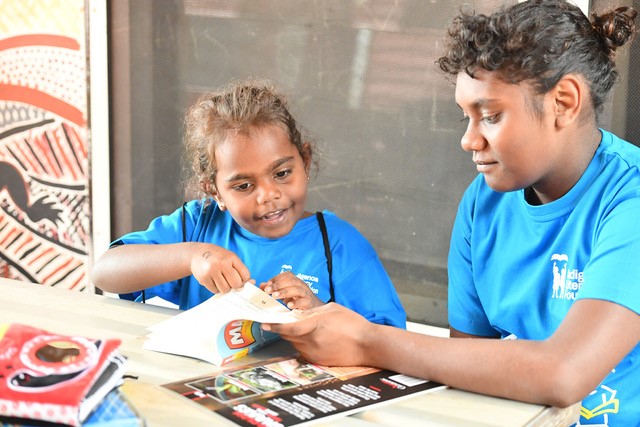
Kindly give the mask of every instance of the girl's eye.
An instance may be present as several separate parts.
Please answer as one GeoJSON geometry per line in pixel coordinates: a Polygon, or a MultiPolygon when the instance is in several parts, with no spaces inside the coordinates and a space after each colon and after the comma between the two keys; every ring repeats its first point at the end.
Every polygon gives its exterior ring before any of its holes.
{"type": "Polygon", "coordinates": [[[276,173],[275,176],[277,178],[284,178],[291,174],[291,169],[286,169],[276,173]]]}
{"type": "Polygon", "coordinates": [[[493,114],[495,115],[485,116],[482,119],[482,120],[489,124],[495,124],[499,122],[502,116],[501,114],[493,114]]]}
{"type": "Polygon", "coordinates": [[[239,191],[244,191],[248,190],[251,186],[251,184],[249,183],[243,183],[233,187],[234,190],[239,191]]]}

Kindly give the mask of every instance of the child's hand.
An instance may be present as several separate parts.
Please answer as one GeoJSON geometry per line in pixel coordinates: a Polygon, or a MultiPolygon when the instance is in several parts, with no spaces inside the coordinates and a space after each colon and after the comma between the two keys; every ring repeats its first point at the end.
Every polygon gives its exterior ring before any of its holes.
{"type": "Polygon", "coordinates": [[[193,253],[191,259],[191,272],[199,283],[215,294],[228,292],[233,288],[239,288],[250,279],[250,272],[237,255],[232,252],[218,246],[210,244],[199,244],[193,253]]]}
{"type": "Polygon", "coordinates": [[[311,290],[307,284],[298,278],[292,272],[285,272],[276,276],[267,282],[260,285],[260,288],[275,298],[280,299],[291,309],[305,310],[310,308],[322,306],[324,304],[311,290]]]}

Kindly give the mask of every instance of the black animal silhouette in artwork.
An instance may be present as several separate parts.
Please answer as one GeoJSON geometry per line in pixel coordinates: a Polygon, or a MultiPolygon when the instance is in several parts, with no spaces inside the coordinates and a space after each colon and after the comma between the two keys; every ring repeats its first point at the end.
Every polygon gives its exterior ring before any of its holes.
{"type": "Polygon", "coordinates": [[[29,185],[24,175],[11,163],[4,161],[0,161],[0,192],[6,190],[16,206],[32,221],[36,223],[44,219],[50,220],[54,225],[60,218],[61,209],[55,206],[55,202],[48,199],[46,194],[29,204],[30,194],[29,185]]]}

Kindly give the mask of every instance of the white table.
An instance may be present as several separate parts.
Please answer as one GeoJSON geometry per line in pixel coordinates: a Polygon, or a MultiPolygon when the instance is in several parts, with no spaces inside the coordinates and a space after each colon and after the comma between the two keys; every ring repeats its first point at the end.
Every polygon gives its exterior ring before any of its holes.
{"type": "MultiPolygon", "coordinates": [[[[146,328],[176,314],[176,310],[126,301],[103,296],[65,290],[0,278],[0,323],[9,322],[23,323],[61,334],[86,336],[92,338],[118,338],[123,341],[119,350],[128,357],[128,374],[139,378],[135,381],[128,381],[122,388],[145,418],[148,426],[189,426],[230,424],[219,416],[159,386],[171,382],[212,373],[216,367],[205,362],[183,357],[143,350],[142,345],[148,332],[146,328]]],[[[568,425],[578,419],[579,405],[563,409],[546,407],[456,390],[449,388],[403,400],[319,425],[366,427],[385,426],[543,426],[568,425]]],[[[285,341],[267,347],[257,353],[240,359],[236,364],[243,364],[291,352],[291,348],[285,341]]]]}

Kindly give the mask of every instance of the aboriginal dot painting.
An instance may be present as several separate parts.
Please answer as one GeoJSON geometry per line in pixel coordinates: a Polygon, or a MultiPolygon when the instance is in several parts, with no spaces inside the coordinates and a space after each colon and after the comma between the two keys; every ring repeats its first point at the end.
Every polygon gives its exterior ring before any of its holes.
{"type": "Polygon", "coordinates": [[[80,291],[92,289],[89,282],[87,264],[90,245],[90,217],[88,191],[89,173],[87,135],[87,74],[85,46],[85,6],[83,0],[1,0],[0,27],[0,276],[80,291]]]}

